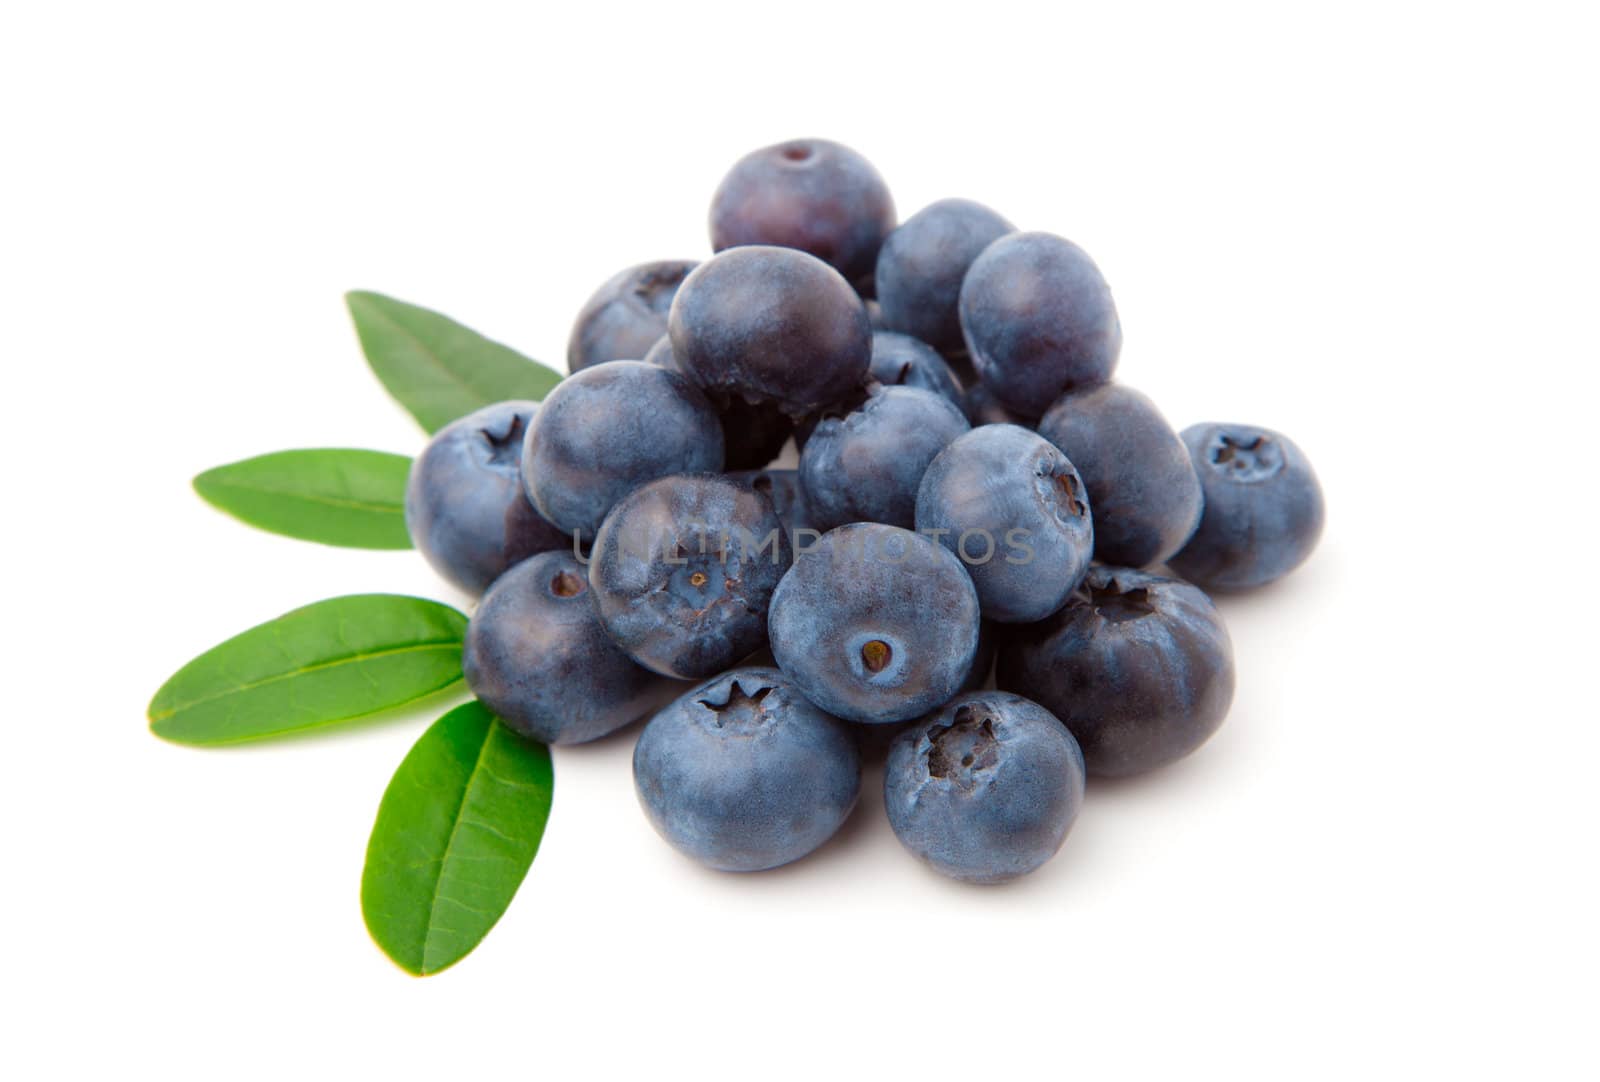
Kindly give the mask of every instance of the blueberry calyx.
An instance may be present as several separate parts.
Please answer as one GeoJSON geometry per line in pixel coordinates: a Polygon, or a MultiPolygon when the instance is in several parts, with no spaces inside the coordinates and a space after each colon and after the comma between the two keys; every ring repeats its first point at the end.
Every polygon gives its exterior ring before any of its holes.
{"type": "MultiPolygon", "coordinates": [[[[1060,472],[1050,478],[1055,490],[1054,504],[1057,510],[1057,517],[1065,520],[1069,518],[1080,518],[1087,513],[1088,509],[1084,501],[1083,487],[1077,477],[1071,472],[1060,472]]],[[[1048,477],[1048,474],[1041,473],[1041,477],[1048,477]]]]}
{"type": "Polygon", "coordinates": [[[927,769],[929,777],[947,780],[966,790],[974,788],[980,779],[976,775],[990,770],[999,762],[999,740],[995,733],[992,714],[978,705],[969,703],[959,707],[952,723],[928,729],[927,769]]]}
{"type": "Polygon", "coordinates": [[[706,707],[712,714],[712,720],[716,727],[748,731],[764,723],[766,719],[766,709],[763,702],[774,688],[773,684],[764,681],[753,685],[749,690],[744,686],[745,680],[737,678],[730,682],[726,696],[719,703],[714,696],[697,700],[700,705],[706,707]]]}
{"type": "Polygon", "coordinates": [[[1266,436],[1237,437],[1220,433],[1211,449],[1209,462],[1231,480],[1248,483],[1261,481],[1281,471],[1284,465],[1284,456],[1278,444],[1266,436]]]}
{"type": "Polygon", "coordinates": [[[1124,590],[1114,578],[1108,578],[1103,586],[1086,583],[1085,588],[1088,595],[1088,603],[1100,617],[1110,623],[1121,623],[1139,619],[1155,612],[1154,604],[1147,586],[1124,590]]]}
{"type": "Polygon", "coordinates": [[[551,580],[550,589],[553,595],[560,598],[571,598],[582,594],[587,588],[587,584],[583,578],[566,570],[562,570],[551,580]]]}
{"type": "Polygon", "coordinates": [[[503,435],[498,433],[491,427],[480,428],[480,432],[490,448],[489,461],[492,466],[513,470],[519,469],[526,428],[526,419],[521,413],[513,413],[510,418],[509,426],[503,435]]]}

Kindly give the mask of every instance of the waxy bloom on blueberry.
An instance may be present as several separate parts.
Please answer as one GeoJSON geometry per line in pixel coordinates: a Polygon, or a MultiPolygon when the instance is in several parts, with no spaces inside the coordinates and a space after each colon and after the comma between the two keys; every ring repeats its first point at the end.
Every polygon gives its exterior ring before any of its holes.
{"type": "Polygon", "coordinates": [[[1206,589],[1241,589],[1263,585],[1288,574],[1308,558],[1320,538],[1324,519],[1323,498],[1318,480],[1302,450],[1288,438],[1269,429],[1245,425],[1203,424],[1185,429],[1181,437],[1190,454],[1204,493],[1204,508],[1199,527],[1171,563],[1173,570],[1206,589]]]}
{"type": "Polygon", "coordinates": [[[885,772],[885,803],[891,825],[903,845],[939,872],[971,883],[1000,883],[1035,870],[1059,850],[1080,810],[1085,788],[1085,763],[1075,738],[1048,710],[1018,695],[995,691],[966,694],[907,727],[891,745],[885,772]]]}
{"type": "Polygon", "coordinates": [[[799,249],[831,265],[851,282],[870,280],[880,247],[896,222],[895,206],[883,178],[860,153],[837,143],[819,139],[798,139],[752,151],[733,166],[714,194],[710,215],[711,237],[715,252],[742,245],[768,245],[799,249]]]}
{"type": "Polygon", "coordinates": [[[1117,566],[1140,567],[1161,563],[1179,551],[1195,530],[1201,516],[1202,492],[1189,453],[1148,397],[1122,385],[1102,385],[1069,393],[1056,402],[1038,425],[1039,434],[1057,446],[1077,468],[1087,487],[1094,525],[1096,560],[1117,566]]]}
{"type": "Polygon", "coordinates": [[[1059,609],[1084,576],[1093,554],[1094,536],[1087,493],[1081,477],[1060,450],[1035,433],[1013,425],[984,425],[954,440],[931,462],[919,486],[915,526],[964,558],[986,619],[1011,623],[1036,621],[1059,609]]]}
{"type": "Polygon", "coordinates": [[[771,645],[778,664],[809,699],[838,717],[868,723],[906,721],[942,704],[958,692],[971,672],[979,634],[979,603],[970,578],[955,556],[924,536],[892,526],[859,522],[830,531],[799,555],[773,595],[769,619],[771,645]]]}
{"type": "Polygon", "coordinates": [[[563,380],[546,399],[527,433],[522,460],[522,478],[530,499],[540,512],[564,530],[592,537],[613,505],[642,483],[671,474],[720,471],[723,463],[723,437],[715,411],[695,386],[679,372],[637,361],[611,361],[590,367],[563,380]]]}
{"type": "Polygon", "coordinates": [[[772,593],[789,565],[790,550],[781,521],[770,499],[727,476],[669,476],[639,487],[612,509],[596,537],[588,573],[603,624],[614,641],[635,660],[656,672],[682,679],[703,679],[729,667],[766,644],[767,612],[772,593]]]}
{"type": "Polygon", "coordinates": [[[958,303],[962,282],[971,264],[991,243],[1016,229],[1012,224],[991,209],[966,199],[943,199],[914,214],[888,236],[879,253],[875,273],[876,296],[885,328],[911,335],[943,351],[962,347],[958,303]]]}
{"type": "Polygon", "coordinates": [[[435,434],[411,468],[406,492],[405,518],[413,543],[438,573],[472,595],[481,594],[506,569],[536,553],[568,547],[571,539],[536,512],[522,488],[519,469],[525,432],[540,406],[532,401],[510,401],[487,406],[447,425],[435,434]]]}
{"type": "Polygon", "coordinates": [[[796,419],[860,390],[867,377],[871,352],[871,330],[864,306],[847,281],[831,267],[810,255],[788,248],[751,246],[728,249],[700,266],[681,286],[668,319],[672,348],[678,367],[714,398],[738,396],[752,402],[771,402],[796,419]]]}
{"type": "Polygon", "coordinates": [[[480,603],[469,622],[463,655],[464,674],[473,694],[515,731],[552,744],[578,743],[600,738],[649,712],[660,700],[668,682],[633,662],[606,636],[582,566],[570,552],[548,552],[526,560],[499,578],[480,603]]]}
{"type": "Polygon", "coordinates": [[[860,762],[855,740],[844,724],[807,701],[781,672],[768,668],[744,668],[723,674],[689,691],[650,720],[641,735],[633,758],[636,792],[656,831],[682,853],[717,870],[758,871],[789,863],[815,850],[838,830],[856,803],[860,784],[860,762]]]}
{"type": "Polygon", "coordinates": [[[874,387],[860,406],[841,416],[827,416],[818,423],[804,446],[799,471],[812,523],[822,530],[854,522],[877,522],[908,528],[914,526],[918,486],[928,465],[950,443],[970,429],[958,406],[937,393],[908,386],[874,387]]]}
{"type": "Polygon", "coordinates": [[[647,263],[625,269],[604,282],[586,302],[572,329],[567,352],[569,373],[611,360],[641,360],[659,337],[666,333],[667,315],[679,285],[696,265],[693,261],[672,260],[647,263]]]}
{"type": "Polygon", "coordinates": [[[1138,571],[1095,565],[1065,607],[1044,622],[1017,628],[997,664],[997,686],[1034,700],[1057,715],[1079,740],[1090,774],[1109,776],[1137,774],[1171,763],[1198,748],[1221,725],[1231,704],[1235,681],[1231,642],[1216,608],[1201,591],[1187,583],[1138,571]]]}
{"type": "Polygon", "coordinates": [[[1086,252],[1068,240],[1045,233],[1012,233],[994,242],[971,264],[960,288],[959,312],[966,345],[979,375],[1003,406],[1025,416],[1040,416],[1065,391],[1109,381],[1117,361],[1123,335],[1109,288],[1086,252]]]}

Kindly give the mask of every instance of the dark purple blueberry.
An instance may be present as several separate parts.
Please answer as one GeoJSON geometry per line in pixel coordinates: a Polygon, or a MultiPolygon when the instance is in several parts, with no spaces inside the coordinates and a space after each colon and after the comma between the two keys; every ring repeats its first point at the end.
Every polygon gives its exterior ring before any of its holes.
{"type": "Polygon", "coordinates": [[[1017,628],[998,656],[998,687],[1028,697],[1054,713],[1079,740],[1090,774],[1109,776],[1138,774],[1171,763],[1195,750],[1221,726],[1231,704],[1236,679],[1229,636],[1213,604],[1198,588],[1183,582],[1138,571],[1095,565],[1064,608],[1043,622],[1017,628]]]}
{"type": "Polygon", "coordinates": [[[675,371],[636,361],[612,361],[589,367],[565,379],[548,395],[528,431],[522,458],[522,479],[530,499],[541,514],[565,530],[591,539],[610,508],[640,484],[671,474],[720,471],[723,463],[723,436],[713,408],[691,381],[675,371]]]}
{"type": "Polygon", "coordinates": [[[1206,589],[1244,589],[1270,583],[1300,566],[1314,550],[1323,529],[1324,507],[1321,489],[1312,467],[1297,445],[1280,433],[1251,425],[1212,424],[1193,425],[1182,433],[1204,493],[1204,509],[1198,529],[1169,565],[1185,578],[1206,589]]]}
{"type": "Polygon", "coordinates": [[[778,664],[810,700],[836,716],[864,723],[890,723],[909,720],[941,705],[957,693],[970,674],[979,638],[978,600],[970,579],[955,556],[924,536],[892,526],[864,523],[843,526],[798,549],[794,563],[773,594],[769,618],[770,641],[778,664]]]}
{"type": "Polygon", "coordinates": [[[710,220],[712,246],[718,252],[738,246],[765,245],[799,249],[829,264],[851,282],[872,275],[882,241],[896,225],[894,202],[881,176],[863,156],[843,145],[820,139],[800,139],[762,148],[740,159],[722,181],[713,198],[710,220]]]}
{"type": "Polygon", "coordinates": [[[702,679],[731,666],[765,644],[768,605],[776,585],[789,565],[791,553],[783,525],[770,500],[732,479],[713,475],[664,477],[637,488],[614,507],[596,537],[588,575],[602,622],[614,641],[637,662],[659,673],[682,679],[702,679]]]}
{"type": "Polygon", "coordinates": [[[973,427],[997,424],[1011,424],[1030,429],[1037,426],[1038,420],[1025,418],[1005,408],[994,397],[992,391],[979,381],[967,389],[963,394],[962,409],[973,427]]]}
{"type": "Polygon", "coordinates": [[[963,279],[970,265],[989,244],[1016,229],[1011,223],[987,207],[965,199],[943,199],[919,211],[890,234],[879,253],[875,275],[876,295],[886,328],[911,335],[942,350],[961,347],[962,335],[958,312],[958,299],[963,279]]]}
{"type": "Polygon", "coordinates": [[[1085,787],[1085,762],[1074,736],[1048,710],[1022,697],[990,690],[961,696],[904,729],[891,747],[885,769],[885,807],[894,832],[904,846],[938,872],[966,882],[990,884],[1008,881],[1038,868],[1059,851],[1081,808],[1085,787]]]}
{"type": "Polygon", "coordinates": [[[1196,529],[1202,510],[1201,488],[1186,448],[1147,396],[1124,386],[1109,384],[1072,392],[1062,397],[1039,422],[1038,433],[1056,445],[1075,466],[1087,486],[1094,527],[1096,560],[1117,566],[1140,567],[1161,563],[1179,551],[1196,529]]]}
{"type": "MultiPolygon", "coordinates": [[[[764,466],[778,456],[794,429],[794,423],[776,406],[770,403],[751,403],[738,396],[708,396],[717,411],[724,435],[724,469],[731,471],[753,470],[764,466]]],[[[664,335],[645,355],[646,362],[681,372],[671,346],[670,337],[664,335]]]]}
{"type": "Polygon", "coordinates": [[[994,242],[971,264],[960,290],[959,313],[965,341],[980,376],[1004,406],[1023,415],[1041,416],[1058,397],[1075,388],[1103,383],[1111,378],[1121,346],[1121,330],[1111,293],[1095,264],[1081,248],[1063,238],[1043,233],[1013,233],[994,242]]]}
{"type": "Polygon", "coordinates": [[[855,806],[860,786],[860,760],[850,728],[808,702],[779,670],[751,667],[727,672],[693,689],[659,712],[646,726],[633,753],[634,779],[639,800],[655,829],[676,849],[702,864],[722,871],[760,871],[792,862],[815,850],[835,834],[855,806]]]}
{"type": "Polygon", "coordinates": [[[664,332],[644,354],[642,360],[646,363],[651,364],[684,374],[672,349],[670,337],[664,332]]]}
{"type": "Polygon", "coordinates": [[[710,394],[772,403],[796,419],[820,409],[856,391],[868,376],[872,336],[863,304],[843,278],[828,265],[802,252],[778,247],[754,246],[730,249],[703,264],[683,283],[668,320],[672,347],[680,369],[710,394]]]}
{"type": "Polygon", "coordinates": [[[651,712],[671,683],[639,666],[617,648],[603,630],[581,563],[569,552],[548,552],[528,559],[501,576],[487,592],[469,622],[463,654],[464,676],[474,695],[515,731],[551,744],[579,743],[600,738],[651,712]]]}
{"type": "Polygon", "coordinates": [[[1094,536],[1086,487],[1070,461],[1055,446],[1033,432],[1013,425],[986,425],[955,439],[932,462],[921,479],[916,506],[916,527],[960,557],[974,583],[985,619],[1009,623],[1035,622],[1058,610],[1083,578],[1093,554],[1094,536]]]}
{"type": "Polygon", "coordinates": [[[473,596],[479,595],[507,568],[536,553],[570,547],[570,539],[541,516],[528,501],[520,481],[519,467],[525,430],[540,407],[535,401],[510,401],[490,405],[449,424],[436,433],[412,466],[406,491],[405,518],[413,542],[436,572],[473,596]]]}
{"type": "Polygon", "coordinates": [[[666,329],[668,312],[681,282],[697,264],[693,261],[672,260],[647,263],[627,268],[608,279],[591,296],[580,311],[569,338],[567,353],[568,372],[575,372],[598,363],[615,360],[640,360],[666,329]]]}
{"type": "Polygon", "coordinates": [[[911,387],[876,387],[859,408],[842,417],[825,417],[811,434],[802,453],[799,470],[812,523],[823,530],[853,522],[875,522],[908,528],[914,526],[918,486],[928,465],[950,443],[970,428],[957,406],[936,393],[911,387]]]}
{"type": "Polygon", "coordinates": [[[960,384],[943,358],[931,346],[907,335],[893,332],[873,332],[870,377],[881,385],[915,387],[938,393],[960,408],[962,404],[962,393],[960,384]]]}

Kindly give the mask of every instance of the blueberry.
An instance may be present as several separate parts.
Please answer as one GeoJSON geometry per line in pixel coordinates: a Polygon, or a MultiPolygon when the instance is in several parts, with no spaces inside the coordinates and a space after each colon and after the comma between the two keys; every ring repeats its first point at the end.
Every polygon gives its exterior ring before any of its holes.
{"type": "Polygon", "coordinates": [[[839,829],[856,803],[860,785],[860,757],[847,726],[808,702],[781,672],[768,668],[743,668],[718,676],[682,696],[651,719],[641,735],[634,754],[634,779],[640,802],[657,831],[680,852],[712,868],[727,871],[760,871],[791,862],[817,849],[839,829]]]}
{"type": "Polygon", "coordinates": [[[696,265],[693,261],[672,260],[646,263],[622,270],[602,284],[583,306],[571,332],[567,350],[568,371],[573,372],[610,360],[640,360],[666,329],[668,311],[680,284],[696,265]]]}
{"type": "Polygon", "coordinates": [[[842,417],[824,417],[805,444],[799,469],[810,518],[822,530],[852,522],[876,522],[908,528],[914,525],[918,485],[929,463],[947,445],[970,428],[957,406],[933,392],[910,387],[882,387],[873,389],[859,408],[842,417]]]}
{"type": "Polygon", "coordinates": [[[699,266],[682,285],[668,318],[672,347],[681,370],[713,396],[738,396],[750,401],[771,402],[796,419],[822,408],[858,389],[867,377],[871,351],[870,327],[864,306],[845,279],[826,264],[802,252],[778,247],[753,246],[730,249],[699,266]]]}
{"type": "Polygon", "coordinates": [[[943,199],[919,211],[890,234],[879,253],[875,274],[876,293],[886,327],[912,335],[942,350],[961,346],[962,335],[958,312],[958,299],[963,278],[974,260],[992,242],[1016,229],[1012,224],[989,208],[965,199],[943,199]]]}
{"type": "Polygon", "coordinates": [[[678,372],[636,361],[612,361],[589,367],[563,380],[548,396],[528,429],[522,457],[522,478],[530,499],[541,514],[566,531],[591,538],[612,506],[640,484],[670,474],[720,471],[723,463],[723,439],[716,413],[697,388],[678,372]]]}
{"type": "Polygon", "coordinates": [[[1273,430],[1245,425],[1205,424],[1188,427],[1180,436],[1187,447],[1204,492],[1204,508],[1198,529],[1170,564],[1183,577],[1206,589],[1240,589],[1263,585],[1288,574],[1308,558],[1320,538],[1325,516],[1321,489],[1310,463],[1296,444],[1273,430]]]}
{"type": "Polygon", "coordinates": [[[1026,418],[1009,410],[998,402],[990,388],[978,381],[964,392],[961,404],[970,424],[975,427],[992,424],[1012,424],[1027,428],[1037,427],[1038,418],[1026,418]]]}
{"type": "Polygon", "coordinates": [[[766,643],[766,616],[772,593],[789,564],[790,548],[773,502],[734,480],[714,475],[666,477],[641,486],[613,507],[596,537],[588,575],[604,627],[621,649],[648,669],[680,679],[702,679],[724,670],[766,643]]]}
{"type": "Polygon", "coordinates": [[[1088,497],[1081,477],[1061,451],[1037,434],[1013,425],[986,425],[957,438],[939,453],[923,475],[916,501],[916,527],[961,557],[974,583],[985,619],[1011,623],[1038,621],[1060,608],[1081,580],[1092,558],[1094,539],[1088,497]]]}
{"type": "Polygon", "coordinates": [[[1066,607],[1043,622],[1018,628],[998,655],[997,686],[1032,699],[1057,715],[1079,741],[1091,775],[1122,776],[1144,772],[1175,761],[1199,747],[1222,724],[1232,700],[1235,678],[1230,638],[1214,606],[1198,588],[1183,582],[1138,571],[1095,565],[1066,607]]]}
{"type": "Polygon", "coordinates": [[[847,147],[821,139],[801,139],[766,147],[748,154],[733,166],[714,194],[710,216],[711,238],[714,251],[749,245],[768,245],[802,250],[831,265],[850,281],[871,275],[883,240],[896,225],[894,203],[882,178],[864,157],[847,147]]]}
{"type": "Polygon", "coordinates": [[[1056,445],[1076,467],[1087,486],[1094,527],[1096,560],[1118,566],[1141,567],[1166,561],[1183,547],[1199,523],[1202,506],[1201,487],[1187,450],[1148,397],[1121,385],[1103,385],[1069,393],[1061,398],[1039,422],[1038,433],[1056,445]]]}
{"type": "Polygon", "coordinates": [[[931,346],[907,335],[891,332],[875,332],[872,336],[872,349],[869,373],[872,379],[885,386],[908,386],[936,392],[960,408],[962,404],[961,386],[944,359],[931,346]]]}
{"type": "Polygon", "coordinates": [[[684,374],[672,349],[670,336],[664,333],[651,345],[642,358],[644,362],[675,371],[680,374],[684,374]]]}
{"type": "MultiPolygon", "coordinates": [[[[724,437],[724,468],[730,471],[754,470],[767,464],[777,457],[794,429],[794,423],[776,406],[765,402],[751,403],[738,396],[724,396],[720,399],[713,397],[711,401],[718,414],[724,437]]],[[[670,336],[663,335],[645,355],[645,362],[681,372],[671,346],[670,336]]]]}
{"type": "Polygon", "coordinates": [[[1041,416],[1060,395],[1074,388],[1102,383],[1111,378],[1121,345],[1121,328],[1109,288],[1089,256],[1070,241],[1045,233],[1014,233],[995,241],[972,263],[960,288],[959,313],[966,344],[981,378],[1005,407],[1027,416],[1041,416]]]}
{"type": "Polygon", "coordinates": [[[1081,808],[1085,786],[1084,758],[1073,735],[1048,710],[1022,697],[1004,692],[980,692],[959,697],[901,732],[890,749],[885,774],[885,801],[890,823],[903,846],[941,873],[970,883],[1002,883],[1035,870],[1058,852],[1081,808]]]}
{"type": "Polygon", "coordinates": [[[728,474],[730,478],[769,498],[784,527],[786,537],[793,541],[797,530],[811,530],[809,515],[805,507],[803,490],[800,483],[798,471],[791,469],[764,469],[741,471],[728,474]]]}
{"type": "Polygon", "coordinates": [[[979,633],[978,602],[971,580],[956,557],[926,537],[892,526],[862,523],[836,528],[798,554],[773,596],[769,619],[770,642],[778,664],[809,699],[832,714],[858,722],[887,723],[908,720],[937,707],[956,694],[971,671],[979,633]]]}
{"type": "Polygon", "coordinates": [[[413,542],[437,573],[472,595],[479,595],[507,568],[536,553],[569,547],[570,539],[541,516],[528,501],[518,475],[524,432],[540,407],[533,401],[510,401],[490,405],[449,424],[435,434],[412,467],[406,489],[405,518],[413,542]]]}
{"type": "Polygon", "coordinates": [[[600,738],[651,712],[671,683],[635,664],[605,634],[581,563],[569,552],[546,552],[518,564],[494,582],[469,621],[463,654],[464,675],[474,695],[514,730],[550,744],[580,743],[600,738]]]}

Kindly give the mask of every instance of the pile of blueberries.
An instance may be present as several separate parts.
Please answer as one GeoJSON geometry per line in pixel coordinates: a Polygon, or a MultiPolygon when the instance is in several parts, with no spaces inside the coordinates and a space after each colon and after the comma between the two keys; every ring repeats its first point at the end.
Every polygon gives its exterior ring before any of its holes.
{"type": "Polygon", "coordinates": [[[1310,555],[1324,523],[1320,486],[1299,447],[1275,431],[1242,424],[1200,424],[1176,434],[1146,396],[1113,381],[1122,332],[1108,285],[1083,249],[1054,234],[1018,231],[995,211],[965,199],[940,200],[899,224],[887,186],[864,157],[834,142],[801,139],[758,150],[736,163],[712,198],[712,259],[631,266],[603,284],[581,311],[569,342],[569,376],[543,401],[491,405],[439,431],[411,473],[406,518],[416,544],[439,572],[482,599],[469,624],[463,666],[471,690],[511,728],[552,744],[593,741],[648,715],[632,760],[639,799],[657,830],[680,851],[716,869],[753,871],[782,865],[817,849],[840,827],[858,800],[862,754],[886,754],[885,806],[899,840],[938,871],[971,882],[1000,882],[1034,870],[1059,850],[1082,803],[1086,774],[1119,777],[1156,769],[1195,750],[1228,713],[1236,680],[1229,636],[1205,590],[1250,589],[1289,573],[1310,555]],[[799,468],[773,468],[793,440],[799,468]]]}

